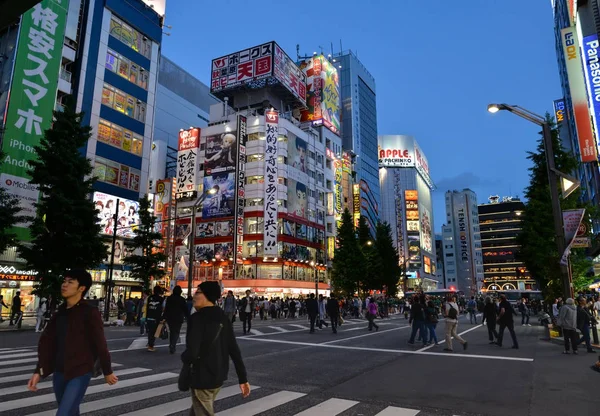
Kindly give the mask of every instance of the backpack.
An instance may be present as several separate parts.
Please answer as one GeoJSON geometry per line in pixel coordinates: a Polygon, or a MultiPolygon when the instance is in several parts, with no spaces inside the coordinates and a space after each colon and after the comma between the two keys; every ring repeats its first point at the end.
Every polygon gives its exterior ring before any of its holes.
{"type": "Polygon", "coordinates": [[[474,310],[475,309],[477,305],[475,300],[470,300],[468,303],[468,308],[472,310],[474,310]]]}
{"type": "Polygon", "coordinates": [[[448,312],[447,317],[450,319],[457,319],[458,315],[458,311],[450,304],[450,309],[448,312]]]}

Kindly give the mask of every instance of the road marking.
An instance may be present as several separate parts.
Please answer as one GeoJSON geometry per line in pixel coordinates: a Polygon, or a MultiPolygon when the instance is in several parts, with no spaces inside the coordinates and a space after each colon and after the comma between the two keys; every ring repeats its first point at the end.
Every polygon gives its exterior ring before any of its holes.
{"type": "Polygon", "coordinates": [[[30,349],[8,349],[10,350],[0,351],[0,360],[5,354],[18,353],[28,353],[33,351],[30,349]]]}
{"type": "Polygon", "coordinates": [[[251,329],[250,332],[255,335],[265,335],[264,333],[260,331],[255,329],[251,329]]]}
{"type": "Polygon", "coordinates": [[[142,337],[140,338],[136,338],[130,345],[127,349],[137,349],[146,348],[146,346],[148,343],[148,338],[146,337],[142,337]]]}
{"type": "Polygon", "coordinates": [[[268,327],[276,330],[280,332],[289,332],[289,330],[284,329],[284,328],[276,326],[268,326],[268,327]]]}
{"type": "Polygon", "coordinates": [[[421,355],[440,356],[466,358],[487,359],[528,362],[534,362],[533,358],[510,357],[500,356],[474,355],[455,353],[446,353],[421,351],[399,350],[348,346],[332,345],[329,343],[314,343],[280,340],[260,338],[240,338],[240,340],[246,340],[264,342],[278,343],[302,346],[309,346],[327,348],[331,348],[362,351],[377,352],[381,352],[412,355],[421,355]]]}
{"type": "Polygon", "coordinates": [[[300,328],[304,330],[308,330],[311,328],[308,326],[296,324],[289,324],[289,326],[300,328]]]}
{"type": "Polygon", "coordinates": [[[14,364],[19,364],[37,362],[38,360],[38,358],[25,358],[27,359],[12,360],[4,362],[5,361],[0,362],[0,366],[8,366],[14,364]]]}
{"type": "Polygon", "coordinates": [[[421,411],[412,409],[401,408],[390,406],[381,411],[374,416],[415,416],[421,411]]]}
{"type": "Polygon", "coordinates": [[[386,330],[381,331],[373,332],[372,331],[366,334],[356,336],[337,339],[335,340],[322,343],[323,344],[331,344],[333,343],[346,341],[374,335],[388,332],[395,331],[406,328],[410,327],[408,326],[404,326],[402,327],[394,328],[386,330]]]}
{"type": "Polygon", "coordinates": [[[355,328],[351,328],[346,330],[342,330],[339,332],[346,332],[358,330],[365,329],[367,328],[357,327],[353,327],[355,328]]]}
{"type": "MultiPolygon", "coordinates": [[[[179,374],[167,372],[120,381],[116,385],[110,386],[107,384],[100,384],[88,387],[86,394],[88,395],[110,391],[113,391],[134,386],[143,385],[147,385],[151,383],[178,377],[179,374]]],[[[26,407],[48,403],[51,403],[55,401],[55,396],[53,392],[48,394],[36,395],[28,397],[4,402],[0,402],[0,412],[5,411],[24,408],[26,407]]],[[[130,397],[135,398],[135,392],[130,397]]]]}
{"type": "MultiPolygon", "coordinates": [[[[464,331],[460,333],[457,334],[460,336],[461,336],[478,328],[483,326],[484,325],[480,324],[476,326],[464,331]]],[[[431,345],[426,347],[424,347],[418,350],[419,352],[426,351],[436,346],[436,344],[431,345]]],[[[445,338],[444,340],[440,341],[437,345],[441,345],[446,342],[445,338]]],[[[455,338],[453,337],[452,337],[453,339],[455,338]]]]}
{"type": "Polygon", "coordinates": [[[262,412],[264,412],[292,401],[304,396],[306,394],[287,391],[280,391],[280,392],[237,406],[218,413],[217,416],[252,416],[262,412]]]}
{"type": "MultiPolygon", "coordinates": [[[[7,373],[11,373],[23,371],[27,371],[28,373],[11,376],[2,376],[0,379],[0,384],[2,384],[17,381],[29,380],[35,369],[35,367],[27,366],[21,367],[15,367],[11,369],[3,369],[6,370],[13,370],[11,371],[0,371],[0,374],[7,373]]],[[[112,367],[118,367],[123,365],[121,364],[112,363],[112,367]]]]}
{"type": "Polygon", "coordinates": [[[312,407],[301,412],[296,414],[295,416],[302,416],[325,415],[337,415],[349,409],[360,402],[355,401],[333,398],[312,407]]]}
{"type": "Polygon", "coordinates": [[[9,359],[23,357],[37,356],[37,352],[29,352],[25,353],[21,353],[5,355],[0,355],[0,360],[4,360],[9,359]]]}

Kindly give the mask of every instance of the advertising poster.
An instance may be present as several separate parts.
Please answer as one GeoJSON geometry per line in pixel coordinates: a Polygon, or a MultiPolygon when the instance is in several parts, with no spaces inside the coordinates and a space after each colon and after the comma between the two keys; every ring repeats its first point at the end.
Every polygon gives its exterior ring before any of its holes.
{"type": "Polygon", "coordinates": [[[188,238],[191,232],[191,224],[187,223],[177,223],[175,229],[175,239],[178,240],[184,240],[188,238]]]}
{"type": "Polygon", "coordinates": [[[216,236],[215,235],[214,228],[214,223],[212,222],[203,222],[201,223],[197,223],[196,226],[196,237],[204,238],[208,238],[216,236]]]}
{"type": "Polygon", "coordinates": [[[412,136],[400,135],[383,135],[378,137],[378,159],[379,167],[415,167],[415,156],[414,151],[415,145],[415,141],[412,136]]]}
{"type": "Polygon", "coordinates": [[[294,168],[303,173],[307,174],[308,155],[307,148],[307,142],[296,136],[295,138],[288,140],[288,160],[289,166],[294,168]]]}
{"type": "Polygon", "coordinates": [[[235,194],[234,190],[235,180],[233,172],[227,173],[226,172],[204,177],[204,190],[210,189],[216,186],[219,189],[213,194],[208,194],[204,201],[202,203],[202,217],[206,219],[222,217],[233,216],[234,212],[234,202],[235,194]]]}
{"type": "Polygon", "coordinates": [[[432,233],[431,216],[430,212],[426,208],[422,208],[421,213],[421,221],[420,219],[421,227],[421,248],[428,253],[432,253],[432,233]]]}
{"type": "Polygon", "coordinates": [[[237,182],[234,206],[235,214],[234,220],[231,226],[234,238],[234,264],[242,265],[243,263],[244,220],[245,196],[245,186],[246,178],[245,174],[246,158],[247,126],[247,117],[238,114],[237,125],[237,137],[238,147],[235,174],[237,182]]]}
{"type": "Polygon", "coordinates": [[[117,235],[126,238],[133,238],[135,235],[134,231],[140,223],[139,216],[139,202],[120,198],[100,192],[94,192],[93,199],[98,215],[98,222],[101,227],[101,233],[107,235],[113,235],[114,229],[114,215],[117,214],[117,235]]]}
{"type": "Polygon", "coordinates": [[[281,256],[283,259],[290,260],[297,260],[296,245],[291,243],[283,242],[282,245],[282,249],[281,256]]]}
{"type": "Polygon", "coordinates": [[[289,56],[274,42],[274,72],[273,74],[283,86],[287,88],[304,106],[306,102],[306,76],[289,56]]]}
{"type": "MultiPolygon", "coordinates": [[[[13,78],[2,145],[4,157],[0,166],[0,186],[4,187],[9,195],[18,198],[21,208],[20,215],[33,217],[36,213],[34,205],[39,198],[39,191],[37,186],[29,183],[29,161],[37,158],[33,147],[38,145],[44,131],[51,127],[62,56],[62,45],[64,36],[68,2],[57,0],[43,0],[22,15],[17,52],[15,56],[13,78]]],[[[19,240],[26,241],[30,239],[27,223],[16,224],[13,229],[19,240]]]]}
{"type": "Polygon", "coordinates": [[[195,251],[194,252],[194,259],[199,262],[206,261],[210,261],[215,258],[215,254],[213,244],[198,244],[194,246],[195,251]]]}
{"type": "Polygon", "coordinates": [[[307,188],[305,184],[298,182],[294,180],[288,179],[288,207],[288,215],[296,217],[305,219],[307,218],[308,204],[308,199],[307,188]]]}
{"type": "Polygon", "coordinates": [[[206,144],[204,168],[207,174],[216,173],[226,171],[233,171],[236,169],[237,155],[238,150],[236,133],[231,132],[220,134],[207,137],[206,144]]]}
{"type": "Polygon", "coordinates": [[[211,71],[211,88],[209,92],[214,93],[246,85],[272,76],[274,64],[274,42],[269,42],[264,44],[256,46],[212,60],[211,71]]]}
{"type": "Polygon", "coordinates": [[[585,209],[575,209],[571,210],[566,210],[562,212],[563,218],[563,225],[565,237],[565,241],[568,243],[564,253],[561,258],[561,264],[566,265],[568,262],[568,258],[574,240],[577,234],[585,214],[585,209]]]}
{"type": "Polygon", "coordinates": [[[278,177],[278,168],[277,161],[278,153],[277,149],[278,129],[278,124],[279,116],[277,111],[267,111],[265,114],[265,133],[266,137],[264,165],[264,230],[263,234],[264,244],[264,256],[278,257],[278,249],[277,245],[278,239],[277,233],[278,229],[278,210],[277,199],[278,177]]]}
{"type": "Polygon", "coordinates": [[[198,157],[198,150],[200,142],[200,128],[193,128],[188,130],[183,130],[179,132],[179,137],[176,170],[176,199],[194,197],[197,185],[196,181],[198,157]]]}
{"type": "Polygon", "coordinates": [[[296,224],[296,236],[297,238],[306,239],[307,237],[307,226],[303,224],[296,224]]]}
{"type": "Polygon", "coordinates": [[[407,235],[408,242],[409,262],[409,268],[414,269],[421,269],[421,255],[420,238],[418,234],[414,235],[407,235]]]}
{"type": "Polygon", "coordinates": [[[219,243],[214,245],[214,257],[218,260],[227,260],[232,257],[233,257],[233,245],[230,243],[219,243]]]}
{"type": "Polygon", "coordinates": [[[220,237],[233,236],[234,230],[234,221],[232,220],[228,220],[230,221],[225,221],[215,222],[215,236],[220,237]]]}

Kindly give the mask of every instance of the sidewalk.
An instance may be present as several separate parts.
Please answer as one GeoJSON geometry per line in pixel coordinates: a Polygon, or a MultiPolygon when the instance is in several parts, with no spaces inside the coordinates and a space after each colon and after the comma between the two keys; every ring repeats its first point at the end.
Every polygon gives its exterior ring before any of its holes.
{"type": "Polygon", "coordinates": [[[9,326],[10,321],[7,319],[0,323],[0,332],[12,332],[31,331],[35,330],[36,322],[36,318],[32,317],[27,317],[23,319],[21,328],[19,329],[15,326],[9,326]]]}

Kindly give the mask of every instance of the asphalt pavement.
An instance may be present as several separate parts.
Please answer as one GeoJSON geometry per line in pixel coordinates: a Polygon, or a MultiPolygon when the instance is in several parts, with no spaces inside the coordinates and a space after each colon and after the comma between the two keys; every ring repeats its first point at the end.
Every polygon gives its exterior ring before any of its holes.
{"type": "MultiPolygon", "coordinates": [[[[453,353],[443,352],[445,344],[425,348],[421,345],[407,345],[410,329],[404,316],[396,315],[388,319],[378,319],[379,331],[368,331],[366,319],[349,319],[334,335],[328,327],[309,335],[307,322],[304,318],[261,321],[254,319],[252,334],[243,336],[240,321],[234,324],[253,390],[249,399],[241,398],[232,366],[228,384],[223,388],[215,407],[219,415],[246,416],[325,415],[361,416],[495,415],[528,416],[579,414],[594,414],[600,403],[595,387],[600,379],[600,375],[589,368],[598,358],[596,354],[562,355],[560,346],[542,340],[543,327],[516,327],[520,350],[511,349],[508,334],[503,348],[488,344],[486,327],[468,324],[468,319],[461,317],[458,331],[470,343],[466,351],[455,341],[453,353]]],[[[108,327],[105,331],[119,383],[111,388],[99,380],[92,381],[81,409],[83,414],[102,415],[187,415],[190,404],[189,394],[176,391],[176,382],[180,367],[179,354],[170,355],[164,341],[159,341],[156,353],[148,352],[137,327],[108,327]]],[[[39,334],[28,332],[0,334],[0,415],[53,415],[56,407],[49,379],[37,393],[27,392],[25,385],[36,361],[36,345],[39,334]]],[[[438,340],[444,340],[444,321],[437,328],[438,340]]]]}

